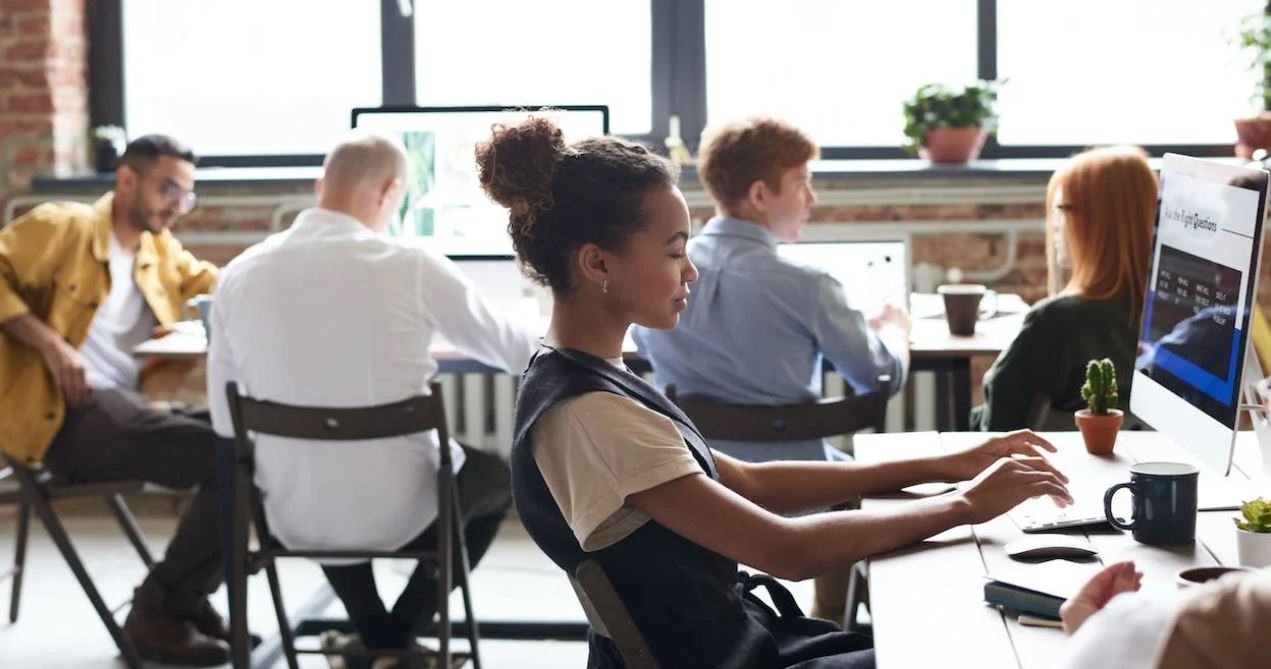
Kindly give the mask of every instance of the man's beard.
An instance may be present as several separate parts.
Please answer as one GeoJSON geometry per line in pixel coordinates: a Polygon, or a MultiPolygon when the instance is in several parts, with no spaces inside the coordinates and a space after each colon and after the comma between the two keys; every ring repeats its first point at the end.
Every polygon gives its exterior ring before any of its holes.
{"type": "Polygon", "coordinates": [[[153,216],[152,212],[147,212],[143,210],[135,210],[129,213],[128,219],[132,227],[139,232],[149,232],[156,235],[161,230],[151,224],[153,216]]]}

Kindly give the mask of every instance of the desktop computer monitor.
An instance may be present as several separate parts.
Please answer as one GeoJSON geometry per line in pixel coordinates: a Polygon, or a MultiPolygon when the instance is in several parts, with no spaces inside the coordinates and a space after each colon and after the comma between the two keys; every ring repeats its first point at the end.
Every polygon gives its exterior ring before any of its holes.
{"type": "Polygon", "coordinates": [[[390,234],[407,238],[420,237],[428,239],[432,248],[451,257],[512,257],[512,244],[507,232],[507,211],[487,198],[480,186],[474,152],[477,143],[488,138],[494,124],[514,125],[532,115],[550,117],[563,131],[567,141],[606,135],[609,127],[608,106],[590,106],[386,107],[353,109],[352,127],[399,138],[408,155],[411,174],[398,221],[390,226],[390,234]]]}
{"type": "Polygon", "coordinates": [[[1130,411],[1188,451],[1205,467],[1221,476],[1229,473],[1239,416],[1241,393],[1261,256],[1268,177],[1266,171],[1167,154],[1162,161],[1156,225],[1139,336],[1139,353],[1133,374],[1130,411]]]}
{"type": "Polygon", "coordinates": [[[777,251],[783,257],[824,270],[842,284],[849,304],[869,316],[875,314],[887,303],[907,308],[909,295],[907,243],[902,240],[843,240],[839,241],[815,241],[780,244],[777,251]]]}

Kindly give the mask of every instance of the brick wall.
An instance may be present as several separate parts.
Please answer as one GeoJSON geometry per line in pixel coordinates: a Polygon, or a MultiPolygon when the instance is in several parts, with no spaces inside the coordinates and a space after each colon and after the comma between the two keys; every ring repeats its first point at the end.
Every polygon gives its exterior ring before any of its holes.
{"type": "Polygon", "coordinates": [[[27,191],[34,176],[68,175],[84,171],[87,165],[88,101],[84,20],[84,0],[0,0],[0,201],[12,193],[27,191]]]}

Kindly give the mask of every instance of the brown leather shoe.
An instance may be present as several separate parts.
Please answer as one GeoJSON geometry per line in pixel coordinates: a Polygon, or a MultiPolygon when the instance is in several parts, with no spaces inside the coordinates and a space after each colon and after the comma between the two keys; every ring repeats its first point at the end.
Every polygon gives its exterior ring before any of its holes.
{"type": "Polygon", "coordinates": [[[123,630],[131,639],[143,659],[169,664],[204,667],[222,665],[230,661],[229,647],[225,642],[206,635],[199,631],[193,622],[170,615],[154,603],[153,598],[138,588],[134,594],[133,606],[125,622],[123,630]]]}
{"type": "MultiPolygon", "coordinates": [[[[221,640],[227,643],[231,642],[231,631],[226,621],[207,600],[204,600],[197,613],[189,618],[199,632],[212,638],[221,640]]],[[[262,643],[262,639],[259,635],[249,632],[251,648],[254,649],[262,643]]]]}

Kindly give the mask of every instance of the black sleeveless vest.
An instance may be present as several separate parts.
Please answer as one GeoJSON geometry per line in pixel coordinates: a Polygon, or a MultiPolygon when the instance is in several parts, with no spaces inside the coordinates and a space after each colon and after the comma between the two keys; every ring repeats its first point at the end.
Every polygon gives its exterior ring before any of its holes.
{"type": "MultiPolygon", "coordinates": [[[[838,667],[872,667],[872,651],[852,652],[872,647],[869,638],[840,632],[832,623],[803,617],[790,594],[772,578],[741,573],[736,563],[674,533],[652,520],[616,544],[590,554],[583,551],[551,495],[532,454],[532,427],[554,404],[588,392],[609,392],[636,400],[671,419],[704,473],[718,479],[715,463],[705,441],[682,411],[642,379],[589,354],[563,348],[537,355],[526,370],[517,396],[514,443],[511,458],[513,494],[521,520],[534,541],[560,567],[571,575],[585,558],[598,559],[662,668],[703,668],[838,667]],[[782,615],[774,612],[749,592],[757,585],[765,585],[782,615]]],[[[610,639],[590,634],[591,655],[588,667],[603,668],[625,666],[610,639]]]]}

